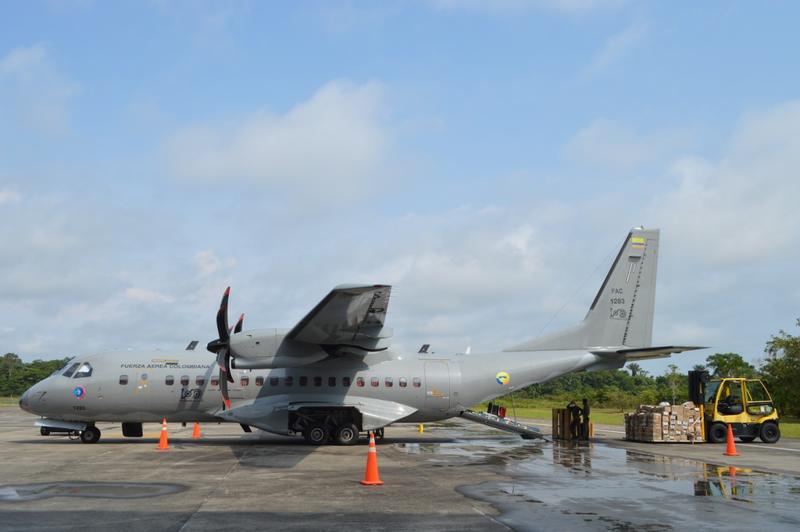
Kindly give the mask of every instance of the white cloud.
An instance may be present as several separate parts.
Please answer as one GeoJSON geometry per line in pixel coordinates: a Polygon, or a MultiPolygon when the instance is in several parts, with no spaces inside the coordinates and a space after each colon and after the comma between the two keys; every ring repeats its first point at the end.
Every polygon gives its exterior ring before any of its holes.
{"type": "Polygon", "coordinates": [[[263,110],[231,123],[210,123],[198,124],[181,129],[168,140],[166,148],[173,172],[185,178],[219,182],[240,181],[262,185],[301,196],[316,198],[347,197],[358,193],[380,175],[389,135],[381,120],[384,88],[377,82],[356,85],[341,81],[333,81],[323,86],[309,99],[280,116],[263,110]]]}
{"type": "Polygon", "coordinates": [[[222,261],[213,250],[203,250],[194,255],[194,261],[195,265],[201,277],[205,277],[218,272],[224,268],[232,268],[236,266],[237,262],[234,258],[228,258],[222,261]]]}
{"type": "Polygon", "coordinates": [[[42,42],[31,46],[14,49],[0,59],[0,99],[6,102],[0,109],[0,119],[6,114],[5,121],[21,122],[28,127],[47,133],[63,133],[68,131],[68,103],[79,91],[79,85],[63,77],[50,60],[48,48],[42,42]]]}
{"type": "Polygon", "coordinates": [[[739,125],[728,148],[719,160],[689,156],[677,159],[672,165],[671,172],[678,180],[678,187],[666,196],[653,201],[651,207],[659,221],[670,228],[672,237],[684,244],[687,251],[700,260],[721,263],[768,260],[774,258],[793,256],[800,259],[800,211],[796,206],[800,194],[800,179],[796,176],[800,164],[800,101],[792,101],[765,111],[751,113],[739,125]]]}
{"type": "Polygon", "coordinates": [[[130,299],[147,303],[170,303],[175,301],[174,296],[156,291],[138,287],[130,287],[125,290],[125,296],[130,299]]]}
{"type": "Polygon", "coordinates": [[[21,195],[16,191],[10,188],[6,188],[4,189],[0,189],[0,205],[7,203],[15,203],[21,201],[21,195]]]}
{"type": "Polygon", "coordinates": [[[646,25],[642,21],[637,20],[621,31],[608,38],[603,45],[595,54],[589,66],[584,73],[589,76],[598,74],[606,69],[611,65],[617,62],[643,39],[647,31],[646,25]]]}
{"type": "Polygon", "coordinates": [[[632,169],[640,165],[658,160],[674,153],[687,142],[687,135],[670,132],[655,134],[645,134],[630,127],[625,124],[606,119],[597,119],[577,133],[564,148],[564,155],[570,160],[588,165],[622,169],[632,169]]]}

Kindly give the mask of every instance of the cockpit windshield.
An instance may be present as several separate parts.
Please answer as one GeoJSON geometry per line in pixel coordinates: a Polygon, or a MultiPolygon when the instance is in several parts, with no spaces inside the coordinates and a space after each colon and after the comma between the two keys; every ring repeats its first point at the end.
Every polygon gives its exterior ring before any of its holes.
{"type": "Polygon", "coordinates": [[[74,376],[74,378],[81,378],[88,377],[92,375],[92,366],[87,362],[83,362],[80,366],[74,376]]]}
{"type": "Polygon", "coordinates": [[[62,376],[67,377],[72,377],[73,374],[77,369],[80,365],[80,364],[81,363],[77,362],[73,364],[72,364],[67,370],[63,372],[62,376]]]}
{"type": "Polygon", "coordinates": [[[51,376],[53,376],[61,374],[70,364],[75,357],[73,357],[68,359],[67,358],[66,362],[52,373],[51,376]]]}

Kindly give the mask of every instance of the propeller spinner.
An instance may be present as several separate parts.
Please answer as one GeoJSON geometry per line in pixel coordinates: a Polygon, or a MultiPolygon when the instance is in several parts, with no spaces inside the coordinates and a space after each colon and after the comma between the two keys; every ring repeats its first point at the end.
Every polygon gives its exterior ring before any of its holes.
{"type": "Polygon", "coordinates": [[[227,287],[222,298],[216,320],[219,338],[210,342],[207,346],[208,351],[216,353],[217,357],[217,364],[219,368],[219,385],[225,408],[230,408],[230,401],[228,391],[228,382],[234,382],[231,372],[230,360],[232,355],[235,355],[230,348],[230,333],[232,329],[235,334],[241,332],[243,324],[244,314],[242,314],[233,329],[229,328],[228,323],[228,303],[230,292],[230,287],[227,287]]]}

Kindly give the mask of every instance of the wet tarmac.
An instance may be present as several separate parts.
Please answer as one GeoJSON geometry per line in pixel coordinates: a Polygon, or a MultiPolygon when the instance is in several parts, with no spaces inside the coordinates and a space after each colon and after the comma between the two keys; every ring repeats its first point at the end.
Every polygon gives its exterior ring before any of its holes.
{"type": "Polygon", "coordinates": [[[8,485],[0,487],[0,503],[9,501],[13,502],[38,500],[56,497],[73,497],[119,499],[128,499],[156,497],[184,491],[186,486],[174,484],[150,483],[94,482],[53,482],[47,483],[16,485],[8,485]]]}
{"type": "Polygon", "coordinates": [[[122,439],[118,427],[104,424],[102,442],[90,446],[61,436],[40,437],[32,418],[14,409],[0,409],[0,530],[104,530],[122,525],[128,530],[222,530],[259,529],[316,530],[346,527],[361,530],[616,530],[741,529],[800,530],[800,474],[800,456],[798,442],[787,440],[782,448],[746,447],[738,458],[722,459],[718,446],[635,446],[616,439],[581,445],[525,440],[462,420],[427,426],[423,435],[410,425],[390,427],[378,450],[382,487],[365,487],[358,483],[364,472],[365,447],[307,446],[302,441],[260,433],[244,434],[234,425],[203,425],[203,440],[191,440],[191,428],[171,427],[171,450],[161,453],[154,451],[158,433],[155,426],[141,439],[122,439]],[[747,467],[750,462],[766,467],[747,467]]]}
{"type": "Polygon", "coordinates": [[[509,481],[493,481],[457,488],[465,495],[490,503],[502,513],[496,518],[515,530],[673,530],[697,528],[727,530],[757,529],[765,526],[772,530],[800,530],[800,478],[733,467],[716,466],[692,460],[660,456],[602,445],[588,444],[572,446],[551,443],[532,450],[527,458],[517,452],[500,467],[502,475],[510,477],[509,481]]]}

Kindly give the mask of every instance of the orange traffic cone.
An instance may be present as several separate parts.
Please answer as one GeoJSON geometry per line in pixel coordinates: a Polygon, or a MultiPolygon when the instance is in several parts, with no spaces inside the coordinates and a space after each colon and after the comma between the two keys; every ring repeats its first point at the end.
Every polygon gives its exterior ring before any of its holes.
{"type": "Polygon", "coordinates": [[[739,456],[739,454],[736,450],[733,435],[732,427],[729,423],[727,426],[727,433],[726,450],[724,453],[725,456],[739,456]]]}
{"type": "Polygon", "coordinates": [[[168,450],[169,448],[167,430],[167,423],[166,418],[162,418],[162,426],[161,430],[159,443],[157,449],[158,451],[164,450],[168,450]]]}
{"type": "Polygon", "coordinates": [[[364,485],[382,485],[383,483],[379,477],[376,446],[374,433],[370,431],[370,437],[365,477],[360,483],[364,485]]]}
{"type": "Polygon", "coordinates": [[[201,439],[201,435],[199,422],[195,422],[192,435],[192,439],[201,439]]]}

